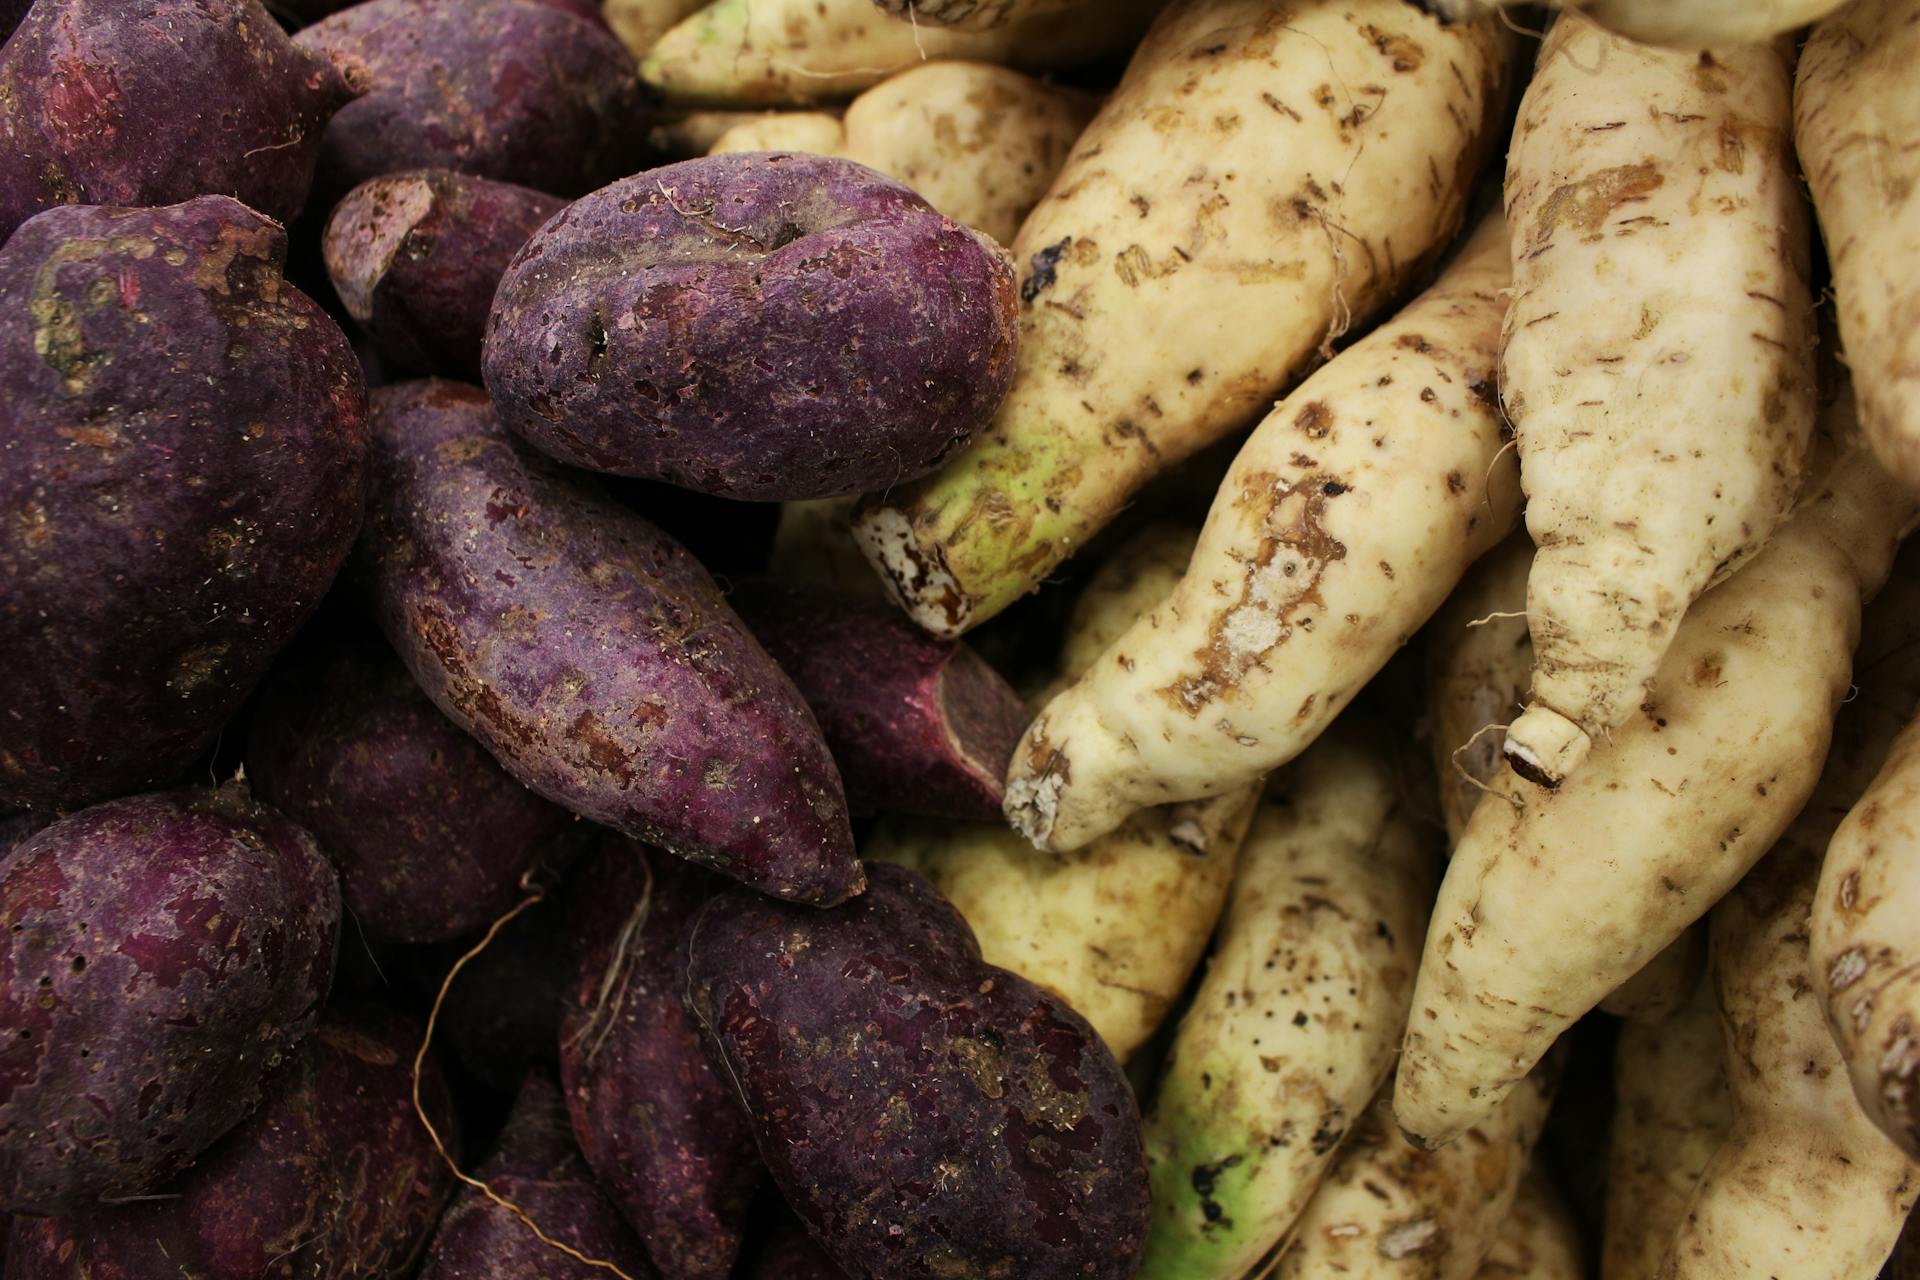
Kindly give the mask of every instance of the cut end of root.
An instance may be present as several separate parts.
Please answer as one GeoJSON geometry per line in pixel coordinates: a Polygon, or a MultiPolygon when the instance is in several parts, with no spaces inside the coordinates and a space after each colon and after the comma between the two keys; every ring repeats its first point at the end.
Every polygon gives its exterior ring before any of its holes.
{"type": "Polygon", "coordinates": [[[1557,788],[1585,759],[1591,748],[1591,739],[1578,725],[1546,707],[1534,703],[1507,730],[1503,750],[1510,767],[1523,778],[1545,788],[1557,788]]]}
{"type": "Polygon", "coordinates": [[[378,181],[343,202],[326,229],[323,251],[328,271],[343,305],[354,319],[365,324],[372,316],[374,295],[414,228],[432,212],[435,196],[427,180],[417,177],[396,177],[378,181]]]}
{"type": "Polygon", "coordinates": [[[893,599],[924,631],[949,640],[960,636],[971,624],[974,603],[948,568],[936,548],[921,548],[908,517],[898,509],[877,505],[857,512],[853,524],[854,539],[869,562],[875,568],[893,599]]]}
{"type": "Polygon", "coordinates": [[[1061,792],[1066,782],[1065,774],[1049,768],[1036,776],[1009,779],[1004,809],[1007,818],[1015,829],[1039,849],[1051,851],[1049,842],[1061,792]]]}

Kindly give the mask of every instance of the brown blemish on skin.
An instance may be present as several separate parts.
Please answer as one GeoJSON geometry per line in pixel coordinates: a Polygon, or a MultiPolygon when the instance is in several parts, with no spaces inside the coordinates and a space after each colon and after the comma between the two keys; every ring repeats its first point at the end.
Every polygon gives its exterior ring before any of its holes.
{"type": "Polygon", "coordinates": [[[1543,204],[1527,247],[1528,254],[1537,254],[1550,246],[1553,232],[1561,226],[1568,227],[1586,241],[1598,241],[1608,220],[1621,205],[1638,202],[1663,184],[1664,179],[1654,162],[1648,162],[1605,169],[1577,182],[1559,186],[1543,204]]]}
{"type": "Polygon", "coordinates": [[[1326,505],[1348,492],[1348,486],[1333,477],[1310,474],[1291,486],[1268,472],[1249,477],[1236,503],[1245,507],[1264,503],[1266,533],[1256,554],[1245,564],[1237,604],[1216,613],[1206,646],[1195,652],[1201,669],[1160,690],[1177,709],[1194,718],[1218,695],[1236,687],[1244,673],[1290,637],[1295,627],[1309,622],[1301,613],[1321,601],[1317,589],[1327,566],[1345,558],[1346,547],[1325,530],[1326,505]]]}

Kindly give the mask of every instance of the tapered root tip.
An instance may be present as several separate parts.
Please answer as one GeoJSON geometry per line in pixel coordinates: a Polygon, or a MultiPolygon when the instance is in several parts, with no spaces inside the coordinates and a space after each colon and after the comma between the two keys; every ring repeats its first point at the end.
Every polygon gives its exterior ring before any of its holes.
{"type": "Polygon", "coordinates": [[[1585,759],[1592,745],[1590,737],[1576,724],[1548,708],[1535,703],[1507,729],[1504,746],[1505,757],[1513,771],[1532,783],[1548,788],[1558,787],[1585,759]]]}
{"type": "Polygon", "coordinates": [[[957,639],[971,624],[974,603],[945,564],[937,547],[921,547],[908,517],[898,509],[876,505],[857,512],[853,524],[853,537],[867,560],[877,572],[891,597],[921,629],[944,639],[957,639]]]}

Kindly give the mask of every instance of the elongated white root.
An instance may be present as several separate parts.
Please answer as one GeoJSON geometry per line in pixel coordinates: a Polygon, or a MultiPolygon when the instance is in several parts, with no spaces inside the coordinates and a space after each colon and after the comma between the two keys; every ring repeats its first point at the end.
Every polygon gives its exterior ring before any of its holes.
{"type": "Polygon", "coordinates": [[[1240,786],[1298,755],[1439,606],[1468,567],[1515,525],[1519,494],[1491,387],[1507,271],[1505,231],[1496,215],[1479,228],[1433,287],[1307,380],[1270,415],[1243,446],[1216,498],[1186,576],[1171,598],[1118,639],[1077,684],[1052,701],[1023,738],[1009,773],[1007,813],[1017,827],[1043,849],[1075,849],[1146,805],[1201,798],[1240,786]]]}
{"type": "MultiPolygon", "coordinates": [[[[1691,50],[1763,42],[1818,20],[1844,4],[1847,0],[1550,0],[1560,7],[1576,10],[1612,32],[1643,43],[1691,50]]],[[[1464,20],[1494,9],[1517,7],[1532,0],[1424,0],[1432,10],[1464,20]]]]}
{"type": "Polygon", "coordinates": [[[1278,1243],[1334,1159],[1334,1149],[1389,1073],[1411,993],[1410,979],[1437,871],[1435,840],[1406,802],[1406,784],[1392,763],[1393,736],[1382,725],[1344,721],[1290,768],[1274,776],[1246,841],[1215,953],[1171,1051],[1145,1129],[1154,1207],[1141,1280],[1238,1280],[1278,1243]]]}
{"type": "Polygon", "coordinates": [[[1571,13],[1555,21],[1521,105],[1507,164],[1506,199],[1513,237],[1513,290],[1501,360],[1501,396],[1518,441],[1535,555],[1527,605],[1536,666],[1529,709],[1508,728],[1504,749],[1515,770],[1550,787],[1576,769],[1595,740],[1635,714],[1689,604],[1762,545],[1785,516],[1798,489],[1815,416],[1813,309],[1807,286],[1810,220],[1791,148],[1791,64],[1779,48],[1757,44],[1695,55],[1637,45],[1571,13]]]}
{"type": "MultiPolygon", "coordinates": [[[[1862,602],[1884,582],[1915,500],[1861,448],[1849,448],[1821,468],[1801,507],[1764,552],[1690,610],[1641,711],[1558,790],[1541,790],[1508,773],[1476,810],[1448,868],[1430,928],[1397,1084],[1396,1112],[1403,1129],[1429,1145],[1452,1141],[1490,1111],[1564,1030],[1662,950],[1739,880],[1791,821],[1814,786],[1849,679],[1862,602]]],[[[1852,435],[1850,406],[1836,404],[1834,439],[1852,435]]]]}

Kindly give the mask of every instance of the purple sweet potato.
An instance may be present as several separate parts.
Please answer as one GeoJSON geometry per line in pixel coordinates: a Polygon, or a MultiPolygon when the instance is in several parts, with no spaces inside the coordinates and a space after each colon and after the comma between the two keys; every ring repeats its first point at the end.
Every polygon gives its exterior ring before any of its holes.
{"type": "Polygon", "coordinates": [[[0,645],[9,675],[7,716],[0,716],[0,806],[71,808],[171,780],[212,742],[278,651],[316,607],[350,548],[363,513],[368,456],[364,380],[346,339],[325,313],[281,278],[287,240],[282,228],[223,195],[158,209],[58,208],[29,219],[0,250],[0,596],[0,645]]]}
{"type": "Polygon", "coordinates": [[[611,843],[580,872],[576,931],[583,957],[560,1032],[562,1079],[574,1133],[600,1182],[639,1235],[659,1272],[685,1280],[725,1280],[738,1256],[751,1197],[764,1176],[750,1128],[732,1086],[716,1075],[681,1000],[684,931],[719,881],[702,870],[627,842],[611,843]],[[623,928],[643,901],[646,911],[632,931],[623,928]]]}
{"type": "Polygon", "coordinates": [[[497,285],[513,257],[539,227],[564,206],[565,200],[528,188],[446,170],[423,170],[379,176],[355,188],[334,210],[325,232],[324,252],[331,281],[348,312],[368,331],[387,371],[409,375],[438,373],[478,380],[486,322],[497,285]]]}
{"type": "Polygon", "coordinates": [[[1000,822],[1007,764],[1030,716],[1016,691],[964,643],[931,638],[889,603],[815,585],[758,578],[741,581],[728,597],[765,648],[790,675],[813,710],[840,769],[850,807],[855,814],[890,811],[1000,822]]]}
{"type": "MultiPolygon", "coordinates": [[[[334,1006],[270,1085],[269,1096],[257,1113],[154,1199],[48,1219],[20,1220],[6,1280],[400,1280],[412,1274],[455,1183],[413,1110],[410,1073],[422,1030],[412,1021],[380,1006],[334,1006]]],[[[453,1113],[443,1080],[429,1058],[422,1082],[422,1101],[451,1152],[458,1152],[453,1113]]]]}
{"type": "Polygon", "coordinates": [[[723,497],[758,500],[815,498],[877,489],[930,472],[989,418],[1011,385],[1018,339],[1017,297],[1010,259],[992,240],[945,218],[902,184],[848,160],[791,153],[737,153],[682,162],[616,182],[566,208],[531,239],[502,279],[488,328],[484,378],[505,424],[556,458],[594,470],[652,478],[723,497]]]}
{"type": "Polygon", "coordinates": [[[109,802],[57,822],[26,841],[0,863],[0,1210],[54,1213],[98,1198],[142,1194],[190,1162],[255,1108],[264,1076],[313,1024],[331,981],[342,915],[335,877],[309,835],[235,786],[151,794],[109,802]]]}
{"type": "Polygon", "coordinates": [[[761,1249],[743,1280],[845,1280],[845,1274],[814,1242],[797,1219],[788,1217],[783,1219],[761,1249]]]}
{"type": "Polygon", "coordinates": [[[508,775],[481,745],[440,714],[385,645],[342,647],[313,664],[296,664],[270,680],[255,708],[247,755],[248,770],[259,794],[309,830],[340,872],[343,900],[364,933],[375,942],[427,943],[448,940],[492,922],[524,895],[519,883],[573,818],[508,775]]]}
{"type": "Polygon", "coordinates": [[[171,204],[204,194],[225,194],[285,223],[301,210],[314,175],[326,121],[353,96],[347,81],[335,67],[297,48],[257,0],[39,0],[0,51],[0,242],[33,213],[61,204],[140,206],[171,204]]]}
{"type": "Polygon", "coordinates": [[[364,94],[334,115],[325,135],[316,187],[331,197],[380,174],[420,168],[452,169],[571,197],[638,169],[646,137],[641,92],[632,57],[605,26],[564,5],[536,0],[366,0],[300,31],[296,44],[333,62],[364,94]]]}
{"type": "Polygon", "coordinates": [[[478,738],[520,781],[584,817],[702,862],[769,893],[827,906],[860,891],[862,880],[839,778],[813,716],[790,681],[756,643],[698,562],[658,529],[519,443],[498,425],[482,391],[461,384],[432,381],[382,388],[374,397],[376,494],[360,553],[384,630],[420,684],[445,714],[478,738]]]}
{"type": "MultiPolygon", "coordinates": [[[[496,1151],[476,1172],[496,1193],[520,1207],[546,1235],[594,1259],[613,1264],[637,1280],[653,1275],[638,1239],[597,1185],[575,1146],[560,1094],[548,1078],[531,1075],[520,1091],[496,1151]]],[[[519,1219],[470,1187],[461,1191],[436,1232],[419,1280],[604,1280],[612,1273],[581,1263],[543,1243],[519,1219]]]]}
{"type": "Polygon", "coordinates": [[[760,1149],[777,1185],[821,1246],[855,1280],[1004,1275],[1116,1279],[1133,1275],[1147,1223],[1147,1185],[1137,1106],[1122,1069],[1087,1023],[1054,994],[984,962],[967,924],[923,878],[903,867],[875,865],[866,894],[830,911],[811,911],[733,889],[712,899],[697,919],[688,942],[687,1002],[748,1105],[760,1149]]]}

